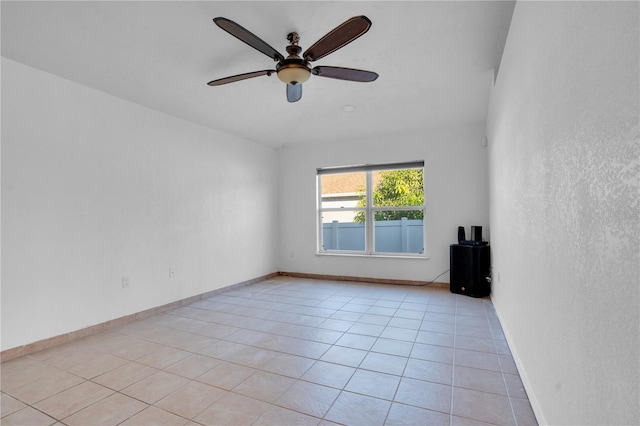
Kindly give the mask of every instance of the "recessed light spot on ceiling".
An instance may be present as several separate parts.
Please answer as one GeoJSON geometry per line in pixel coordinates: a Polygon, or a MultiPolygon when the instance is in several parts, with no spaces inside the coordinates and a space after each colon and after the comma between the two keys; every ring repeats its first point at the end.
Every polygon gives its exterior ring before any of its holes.
{"type": "Polygon", "coordinates": [[[343,107],[344,111],[349,112],[353,112],[355,110],[355,106],[351,105],[344,105],[343,107]]]}

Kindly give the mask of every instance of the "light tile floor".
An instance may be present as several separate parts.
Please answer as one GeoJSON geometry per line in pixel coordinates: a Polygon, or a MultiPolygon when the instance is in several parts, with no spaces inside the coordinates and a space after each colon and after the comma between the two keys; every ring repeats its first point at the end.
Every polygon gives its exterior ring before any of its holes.
{"type": "Polygon", "coordinates": [[[278,277],[224,293],[93,336],[3,363],[1,367],[1,425],[8,425],[256,425],[485,425],[532,425],[537,423],[490,300],[451,294],[447,289],[343,282],[278,277]]]}

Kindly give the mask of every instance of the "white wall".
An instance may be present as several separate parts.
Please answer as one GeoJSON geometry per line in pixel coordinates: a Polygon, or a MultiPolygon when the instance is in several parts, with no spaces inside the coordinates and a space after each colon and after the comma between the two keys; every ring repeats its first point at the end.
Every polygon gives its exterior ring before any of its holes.
{"type": "Polygon", "coordinates": [[[85,327],[277,271],[275,247],[277,243],[277,150],[182,121],[2,58],[2,350],[8,349],[85,327]],[[121,276],[129,276],[130,288],[122,289],[121,276]],[[169,278],[169,267],[175,268],[175,278],[169,278]]]}
{"type": "Polygon", "coordinates": [[[492,246],[494,277],[492,297],[539,421],[543,424],[640,424],[640,250],[640,199],[638,181],[640,174],[639,107],[639,2],[517,2],[490,108],[488,121],[492,246]]]}
{"type": "MultiPolygon", "coordinates": [[[[457,242],[457,225],[465,225],[469,234],[471,225],[483,225],[483,234],[489,238],[487,156],[487,150],[482,144],[485,133],[484,125],[436,130],[315,146],[305,145],[283,147],[280,156],[280,270],[290,272],[425,281],[430,281],[449,269],[449,245],[457,242]],[[412,160],[425,160],[425,183],[427,240],[426,247],[429,259],[410,259],[317,255],[316,169],[320,167],[397,162],[412,160]]],[[[438,282],[448,282],[449,273],[438,278],[438,282]]],[[[366,126],[366,121],[360,122],[355,119],[354,125],[366,126]]]]}

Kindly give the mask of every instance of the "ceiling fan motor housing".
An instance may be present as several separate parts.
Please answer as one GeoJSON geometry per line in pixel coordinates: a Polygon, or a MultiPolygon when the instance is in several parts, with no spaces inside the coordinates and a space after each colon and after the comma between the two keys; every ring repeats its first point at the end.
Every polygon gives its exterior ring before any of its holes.
{"type": "Polygon", "coordinates": [[[292,44],[286,47],[287,53],[290,55],[285,59],[277,64],[276,68],[278,77],[282,82],[293,85],[303,83],[307,81],[311,74],[311,70],[306,60],[302,59],[299,55],[302,49],[297,45],[299,38],[297,33],[290,33],[288,37],[289,40],[292,44]]]}

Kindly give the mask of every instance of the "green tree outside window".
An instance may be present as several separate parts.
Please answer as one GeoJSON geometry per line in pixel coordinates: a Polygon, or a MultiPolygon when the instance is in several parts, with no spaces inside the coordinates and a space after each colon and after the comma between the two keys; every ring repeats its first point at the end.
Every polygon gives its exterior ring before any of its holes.
{"type": "MultiPolygon", "coordinates": [[[[380,171],[379,181],[373,192],[373,207],[390,206],[419,206],[424,205],[423,173],[423,169],[401,169],[399,170],[380,171]]],[[[374,221],[380,221],[399,220],[405,217],[408,219],[423,219],[423,210],[397,210],[392,211],[374,211],[374,221]]],[[[365,188],[360,188],[360,201],[359,199],[357,207],[366,207],[366,192],[365,188]]],[[[365,223],[365,212],[361,211],[356,214],[354,218],[354,222],[365,223]]]]}

